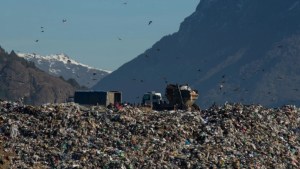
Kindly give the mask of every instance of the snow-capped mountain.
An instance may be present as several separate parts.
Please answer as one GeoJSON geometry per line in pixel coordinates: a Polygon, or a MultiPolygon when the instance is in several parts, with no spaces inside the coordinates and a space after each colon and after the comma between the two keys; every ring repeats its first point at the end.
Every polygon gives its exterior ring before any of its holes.
{"type": "Polygon", "coordinates": [[[80,63],[72,59],[68,56],[65,54],[59,54],[43,56],[36,54],[32,54],[18,53],[17,55],[29,61],[34,62],[35,65],[40,69],[50,74],[58,77],[60,76],[67,80],[72,78],[76,80],[81,86],[84,86],[89,88],[96,84],[100,80],[111,72],[106,70],[97,69],[80,63]]]}

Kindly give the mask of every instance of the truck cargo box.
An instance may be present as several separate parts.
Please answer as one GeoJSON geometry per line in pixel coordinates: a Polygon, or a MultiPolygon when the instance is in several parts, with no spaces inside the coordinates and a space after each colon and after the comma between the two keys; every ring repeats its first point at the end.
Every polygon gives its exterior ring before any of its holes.
{"type": "Polygon", "coordinates": [[[86,105],[102,105],[107,106],[110,104],[121,103],[122,101],[122,96],[121,92],[115,91],[107,91],[109,92],[103,91],[75,91],[74,98],[74,102],[79,104],[86,105]]]}

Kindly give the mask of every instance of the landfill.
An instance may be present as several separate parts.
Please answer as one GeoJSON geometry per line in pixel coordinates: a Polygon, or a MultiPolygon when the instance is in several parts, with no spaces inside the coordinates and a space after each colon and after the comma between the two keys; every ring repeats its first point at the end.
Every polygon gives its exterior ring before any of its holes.
{"type": "Polygon", "coordinates": [[[260,105],[244,105],[237,103],[226,103],[222,105],[214,105],[207,109],[193,112],[180,110],[164,111],[153,111],[138,107],[126,105],[119,109],[96,106],[84,106],[73,103],[49,104],[38,106],[24,105],[20,102],[0,101],[0,168],[54,168],[58,169],[65,168],[78,168],[82,169],[99,168],[119,168],[123,169],[146,168],[219,168],[237,169],[244,168],[300,168],[300,109],[292,105],[288,105],[277,108],[267,108],[260,105]]]}

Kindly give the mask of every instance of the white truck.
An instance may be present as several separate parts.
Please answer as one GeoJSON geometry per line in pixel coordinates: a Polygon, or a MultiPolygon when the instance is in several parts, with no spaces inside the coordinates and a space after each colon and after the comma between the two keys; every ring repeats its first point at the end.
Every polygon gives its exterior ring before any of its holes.
{"type": "Polygon", "coordinates": [[[158,105],[162,103],[162,97],[161,93],[160,93],[153,91],[152,92],[148,92],[143,95],[142,104],[142,105],[151,107],[152,108],[154,106],[158,105]]]}

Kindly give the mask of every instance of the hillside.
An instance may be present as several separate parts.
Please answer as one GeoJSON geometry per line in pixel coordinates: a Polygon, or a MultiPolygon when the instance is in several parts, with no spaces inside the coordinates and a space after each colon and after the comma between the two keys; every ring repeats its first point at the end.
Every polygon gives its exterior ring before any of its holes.
{"type": "Polygon", "coordinates": [[[23,98],[25,103],[28,104],[38,105],[46,103],[58,103],[65,102],[67,98],[73,94],[77,85],[73,81],[74,86],[73,86],[64,80],[60,78],[52,76],[42,71],[35,67],[34,63],[28,62],[22,58],[18,57],[15,52],[12,51],[10,54],[6,53],[1,47],[0,50],[0,98],[10,100],[19,100],[23,98]]]}
{"type": "Polygon", "coordinates": [[[164,93],[166,83],[187,83],[200,92],[199,103],[201,107],[207,107],[214,103],[221,104],[227,101],[232,102],[241,102],[245,104],[259,103],[268,106],[280,106],[284,104],[293,104],[300,105],[300,68],[297,63],[300,63],[300,24],[297,20],[300,16],[300,5],[299,0],[284,1],[280,0],[235,0],[201,0],[194,13],[185,19],[181,24],[178,32],[164,37],[143,53],[131,61],[125,64],[94,86],[94,89],[109,90],[119,90],[123,91],[124,100],[132,102],[140,102],[142,94],[148,91],[159,91],[164,93]]]}

